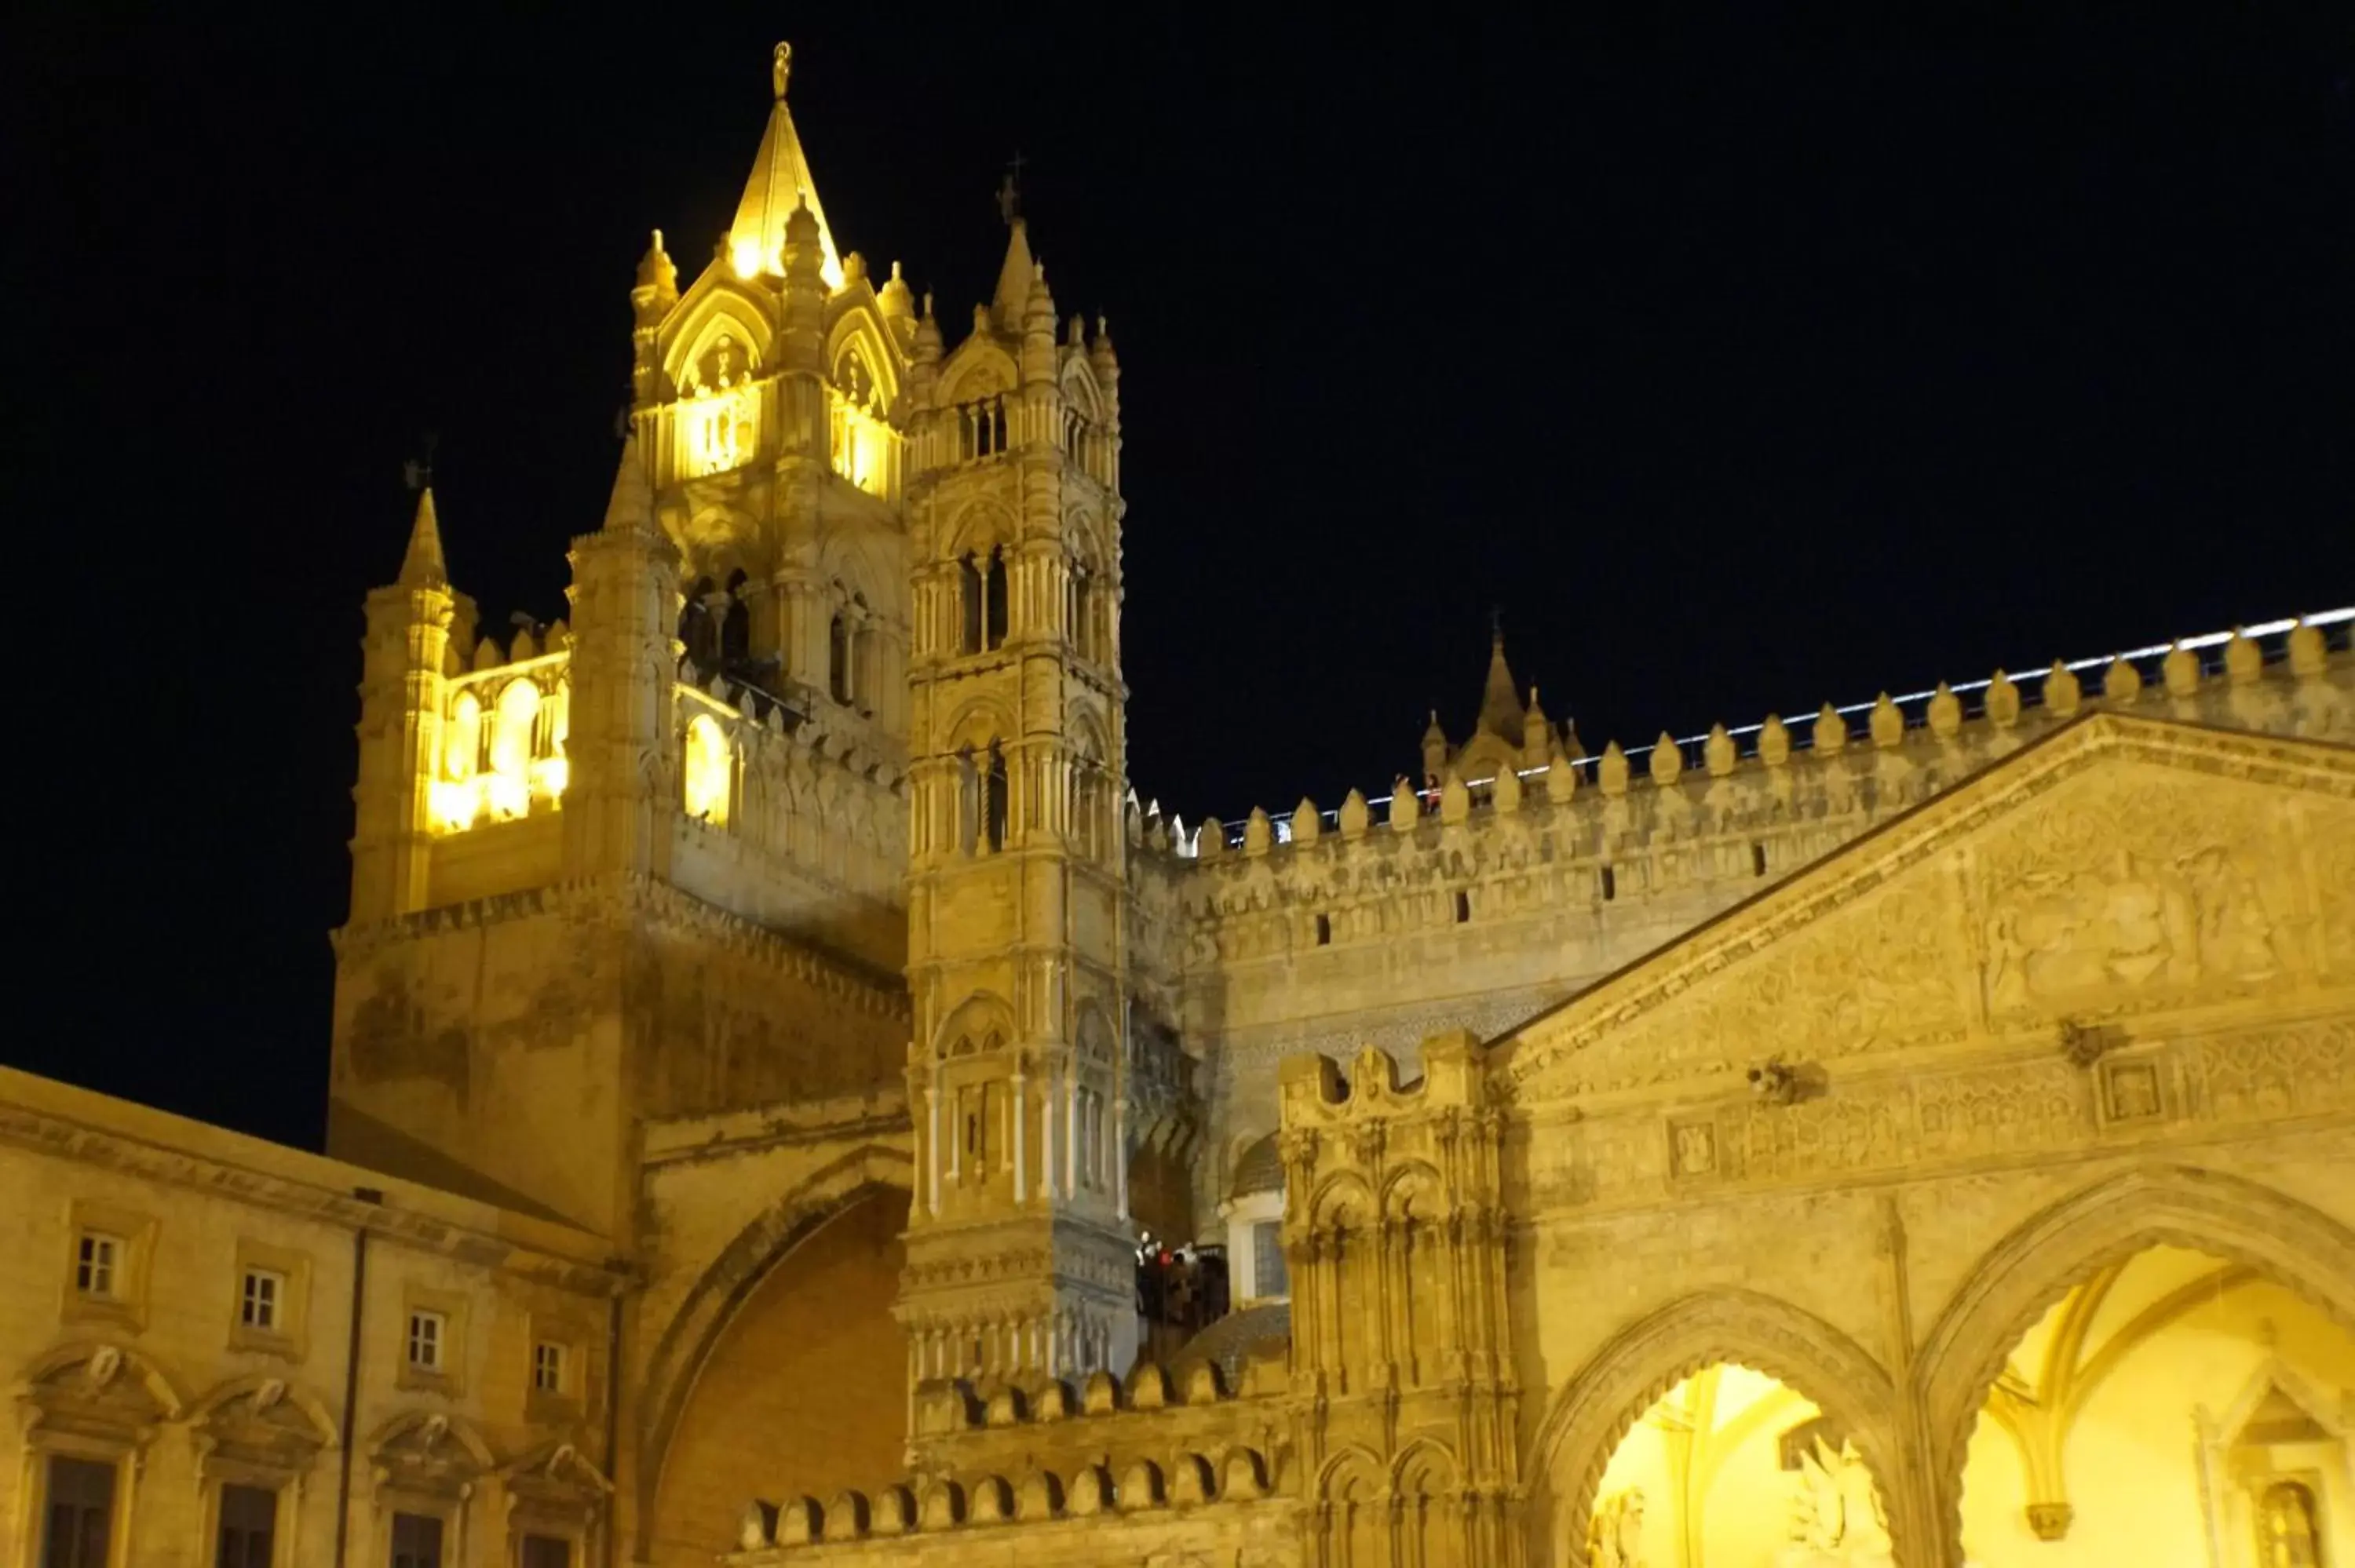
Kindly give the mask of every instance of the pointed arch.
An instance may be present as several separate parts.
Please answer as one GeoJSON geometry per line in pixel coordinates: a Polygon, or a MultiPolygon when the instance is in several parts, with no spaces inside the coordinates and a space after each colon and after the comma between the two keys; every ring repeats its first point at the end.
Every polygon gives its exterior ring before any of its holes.
{"type": "Polygon", "coordinates": [[[842,311],[828,330],[825,351],[828,379],[840,390],[847,390],[841,374],[847,356],[855,353],[874,381],[880,407],[887,414],[898,408],[902,388],[900,355],[879,314],[863,303],[842,311]]]}
{"type": "Polygon", "coordinates": [[[740,1309],[777,1266],[827,1223],[870,1198],[888,1193],[905,1198],[912,1187],[912,1155],[903,1148],[871,1143],[850,1150],[814,1172],[748,1223],[695,1280],[656,1340],[642,1382],[644,1414],[635,1475],[641,1555],[646,1549],[666,1463],[698,1376],[740,1309]]]}
{"type": "Polygon", "coordinates": [[[1647,1408],[1685,1378],[1720,1361],[1747,1366],[1786,1383],[1855,1435],[1858,1446],[1891,1508],[1891,1527],[1901,1563],[1913,1561],[1895,1505],[1900,1446],[1893,1424],[1895,1384],[1883,1365],[1840,1330],[1801,1308],[1760,1292],[1730,1287],[1685,1297],[1632,1323],[1606,1342],[1555,1395],[1527,1453],[1525,1480],[1531,1501],[1531,1558],[1585,1568],[1586,1520],[1593,1510],[1600,1480],[1618,1445],[1647,1408]]]}
{"type": "Polygon", "coordinates": [[[775,340],[767,302],[749,287],[728,275],[726,269],[714,267],[690,289],[675,313],[661,358],[665,375],[682,394],[697,380],[696,371],[724,334],[744,347],[751,374],[757,376],[772,364],[775,340]]]}
{"type": "Polygon", "coordinates": [[[1019,367],[1011,354],[986,334],[975,333],[951,355],[943,369],[941,404],[944,406],[1014,392],[1020,385],[1019,367]]]}
{"type": "Polygon", "coordinates": [[[1952,1298],[1918,1351],[1910,1375],[1926,1425],[1941,1531],[1949,1551],[1960,1550],[1962,1473],[1975,1421],[2012,1349],[2043,1313],[2077,1284],[2154,1245],[2173,1244],[2249,1266],[2355,1330],[2355,1232],[2297,1199],[2237,1176],[2197,1167],[2156,1165],[2127,1171],[2092,1184],[2030,1217],[1988,1253],[1952,1298]]]}

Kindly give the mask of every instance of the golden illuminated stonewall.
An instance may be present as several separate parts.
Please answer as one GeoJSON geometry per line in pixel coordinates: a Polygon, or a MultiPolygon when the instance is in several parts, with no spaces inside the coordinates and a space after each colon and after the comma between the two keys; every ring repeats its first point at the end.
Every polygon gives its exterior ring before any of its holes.
{"type": "Polygon", "coordinates": [[[729,233],[683,268],[656,229],[629,287],[634,397],[605,513],[571,541],[564,618],[503,621],[458,587],[488,524],[457,493],[421,493],[393,579],[366,600],[348,920],[336,933],[327,1157],[295,1152],[17,1074],[0,1074],[0,1172],[16,1264],[0,1293],[0,1348],[21,1418],[0,1432],[0,1562],[503,1564],[902,1563],[1903,1568],[2355,1563],[2348,1392],[2355,1375],[2355,662],[2338,612],[1766,715],[1589,747],[1515,677],[1498,629],[1466,731],[1432,721],[1330,810],[1297,794],[1188,823],[1131,788],[1126,747],[1122,368],[1103,318],[1062,314],[1015,189],[991,297],[964,313],[837,245],[794,117],[780,45],[766,128],[729,233]],[[1138,1243],[1222,1250],[1224,1305],[1139,1311],[1138,1243]]]}

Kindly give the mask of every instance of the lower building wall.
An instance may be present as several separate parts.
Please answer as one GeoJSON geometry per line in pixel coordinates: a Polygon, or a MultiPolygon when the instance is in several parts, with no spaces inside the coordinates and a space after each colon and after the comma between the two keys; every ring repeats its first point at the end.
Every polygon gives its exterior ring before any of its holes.
{"type": "Polygon", "coordinates": [[[271,1568],[386,1565],[396,1510],[441,1517],[451,1568],[508,1563],[526,1531],[566,1541],[586,1565],[602,1542],[611,1299],[620,1281],[600,1268],[594,1238],[326,1160],[0,1068],[0,1359],[16,1418],[0,1425],[0,1565],[45,1563],[54,1460],[95,1462],[112,1484],[108,1563],[123,1568],[208,1568],[216,1562],[224,1486],[268,1491],[271,1568]],[[410,1312],[438,1313],[439,1371],[411,1364],[410,1312]],[[242,1307],[249,1272],[272,1278],[269,1328],[247,1325],[242,1307]],[[534,1389],[535,1346],[559,1354],[554,1390],[534,1389]],[[104,1278],[82,1271],[84,1238],[110,1248],[104,1278]]]}

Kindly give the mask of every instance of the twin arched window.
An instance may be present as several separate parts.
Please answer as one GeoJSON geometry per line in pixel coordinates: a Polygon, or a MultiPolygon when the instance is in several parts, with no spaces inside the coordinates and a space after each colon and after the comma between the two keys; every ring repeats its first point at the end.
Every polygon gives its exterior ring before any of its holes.
{"type": "Polygon", "coordinates": [[[957,755],[957,801],[959,815],[959,844],[964,853],[996,853],[1006,847],[1009,813],[1008,780],[1002,747],[995,739],[979,754],[968,746],[957,755]]]}
{"type": "Polygon", "coordinates": [[[958,572],[961,622],[959,651],[966,655],[999,648],[1007,639],[1008,620],[1007,570],[1003,546],[992,546],[985,557],[969,552],[958,560],[958,572]]]}
{"type": "Polygon", "coordinates": [[[1004,395],[996,395],[958,406],[954,411],[956,419],[959,461],[967,461],[997,455],[1008,450],[1008,430],[1004,395]]]}

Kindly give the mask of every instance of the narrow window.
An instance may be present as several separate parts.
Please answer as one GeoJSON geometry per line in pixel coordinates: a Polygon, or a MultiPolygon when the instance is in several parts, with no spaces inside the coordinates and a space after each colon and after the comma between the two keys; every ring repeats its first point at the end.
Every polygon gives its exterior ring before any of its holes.
{"type": "Polygon", "coordinates": [[[1767,851],[1763,842],[1753,842],[1751,846],[1753,872],[1754,876],[1764,876],[1767,871],[1767,851]]]}
{"type": "Polygon", "coordinates": [[[532,1385],[536,1392],[551,1394],[562,1393],[565,1384],[565,1348],[556,1342],[541,1341],[534,1345],[532,1362],[532,1385]]]}
{"type": "Polygon", "coordinates": [[[443,1369],[446,1346],[447,1319],[441,1313],[420,1310],[408,1315],[407,1356],[410,1366],[422,1372],[438,1372],[443,1369]]]}
{"type": "Polygon", "coordinates": [[[968,553],[958,560],[959,604],[961,618],[960,652],[968,654],[981,652],[984,643],[983,632],[985,609],[983,578],[972,555],[968,553]]]}
{"type": "Polygon", "coordinates": [[[48,1460],[48,1480],[41,1561],[42,1568],[107,1568],[116,1471],[115,1465],[54,1456],[48,1460]]]}
{"type": "Polygon", "coordinates": [[[573,1547],[570,1542],[557,1538],[540,1535],[527,1535],[523,1539],[520,1568],[573,1568],[573,1547]]]}
{"type": "Polygon", "coordinates": [[[1615,877],[1614,869],[1609,866],[1604,866],[1600,869],[1599,877],[1601,895],[1604,901],[1613,901],[1615,897],[1615,877]]]}
{"type": "Polygon", "coordinates": [[[442,1568],[442,1520],[433,1516],[396,1512],[393,1519],[391,1568],[442,1568]]]}
{"type": "Polygon", "coordinates": [[[988,848],[995,853],[1005,848],[1008,821],[1008,796],[1007,779],[1003,754],[997,743],[993,742],[989,749],[985,784],[986,789],[984,827],[988,848]]]}
{"type": "Polygon", "coordinates": [[[229,1484],[220,1488],[215,1568],[272,1568],[277,1495],[274,1491],[252,1486],[229,1484]]]}
{"type": "Polygon", "coordinates": [[[956,409],[958,438],[958,461],[971,461],[976,454],[975,419],[975,408],[966,405],[956,409]]]}
{"type": "Polygon", "coordinates": [[[240,1301],[240,1321],[242,1327],[266,1332],[274,1332],[278,1330],[285,1281],[284,1277],[273,1271],[250,1268],[243,1273],[240,1301]]]}
{"type": "Polygon", "coordinates": [[[123,1244],[120,1238],[101,1233],[85,1231],[77,1241],[76,1289],[81,1296],[110,1300],[118,1296],[118,1279],[123,1244]]]}
{"type": "Polygon", "coordinates": [[[956,803],[958,814],[958,841],[960,851],[969,856],[976,851],[979,836],[979,824],[982,817],[980,776],[970,747],[959,750],[956,759],[956,803]]]}
{"type": "Polygon", "coordinates": [[[985,610],[983,647],[993,650],[1002,645],[1007,636],[1008,618],[1007,577],[1007,566],[1002,546],[992,548],[984,568],[985,610]]]}
{"type": "Polygon", "coordinates": [[[1252,1295],[1259,1298],[1288,1297],[1288,1274],[1282,1245],[1280,1222],[1261,1222],[1252,1227],[1253,1270],[1252,1295]]]}
{"type": "Polygon", "coordinates": [[[1467,892],[1459,891],[1454,895],[1455,921],[1459,924],[1468,922],[1470,916],[1470,903],[1467,892]]]}
{"type": "Polygon", "coordinates": [[[1317,914],[1315,918],[1315,944],[1319,947],[1330,946],[1331,929],[1329,916],[1324,914],[1317,914]]]}
{"type": "Polygon", "coordinates": [[[850,642],[849,629],[844,614],[838,611],[832,618],[829,630],[829,690],[835,701],[847,705],[851,700],[850,642]]]}

